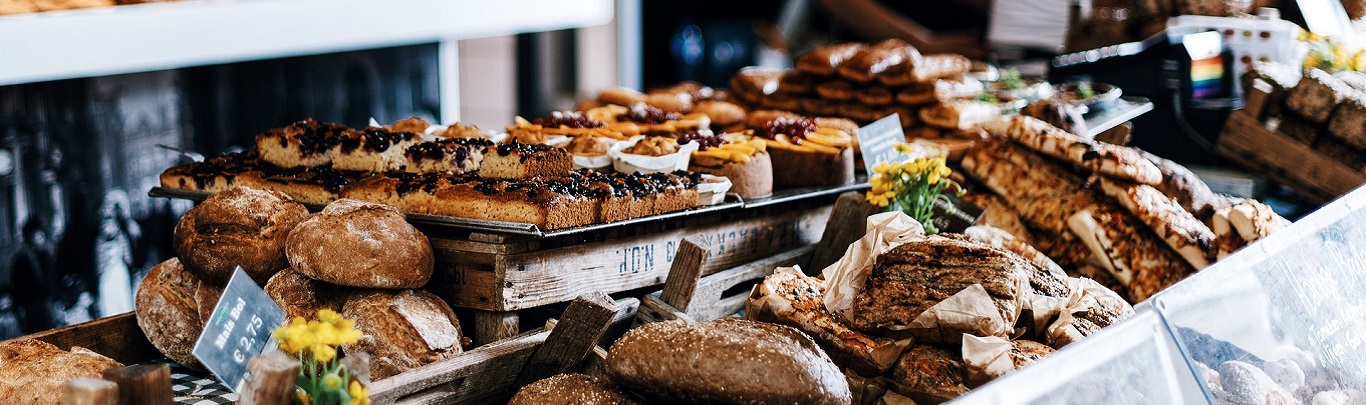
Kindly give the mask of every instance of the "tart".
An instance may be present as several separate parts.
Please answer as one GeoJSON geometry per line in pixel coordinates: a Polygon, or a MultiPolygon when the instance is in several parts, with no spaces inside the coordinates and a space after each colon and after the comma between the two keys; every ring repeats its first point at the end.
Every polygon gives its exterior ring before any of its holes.
{"type": "Polygon", "coordinates": [[[783,116],[753,128],[753,134],[764,141],[772,162],[775,187],[806,187],[851,184],[854,180],[854,135],[833,126],[818,125],[818,120],[812,118],[783,116]]]}
{"type": "Polygon", "coordinates": [[[774,178],[773,164],[767,151],[767,143],[763,140],[738,134],[724,134],[716,137],[721,139],[721,143],[713,145],[708,142],[699,141],[699,150],[692,153],[689,170],[728,178],[732,184],[730,191],[744,198],[757,198],[772,195],[774,178]]]}

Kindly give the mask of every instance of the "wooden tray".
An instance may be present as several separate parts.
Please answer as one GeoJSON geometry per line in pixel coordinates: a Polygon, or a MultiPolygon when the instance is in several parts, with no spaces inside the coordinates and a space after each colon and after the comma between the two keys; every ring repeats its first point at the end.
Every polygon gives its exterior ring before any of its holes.
{"type": "Polygon", "coordinates": [[[1264,91],[1254,86],[1248,91],[1246,108],[1230,114],[1216,145],[1216,153],[1248,170],[1266,174],[1273,180],[1298,192],[1318,203],[1324,203],[1345,194],[1366,182],[1366,173],[1351,168],[1286,135],[1270,129],[1257,119],[1268,97],[1264,91]]]}

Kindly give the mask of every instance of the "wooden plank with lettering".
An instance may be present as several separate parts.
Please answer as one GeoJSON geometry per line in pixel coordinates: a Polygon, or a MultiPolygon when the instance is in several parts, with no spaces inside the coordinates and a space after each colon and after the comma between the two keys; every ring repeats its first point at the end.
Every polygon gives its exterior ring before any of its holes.
{"type": "Polygon", "coordinates": [[[1220,156],[1231,160],[1248,170],[1257,171],[1319,203],[1325,202],[1345,194],[1366,182],[1366,173],[1354,170],[1322,154],[1284,134],[1270,130],[1264,124],[1244,112],[1236,111],[1230,114],[1216,146],[1216,151],[1220,156]]]}
{"type": "Polygon", "coordinates": [[[437,246],[437,273],[427,287],[455,306],[490,311],[510,311],[569,301],[582,294],[593,291],[613,293],[663,284],[676,250],[684,237],[697,235],[709,245],[709,258],[702,274],[708,274],[797,247],[814,244],[819,238],[830,211],[829,205],[814,205],[783,210],[760,216],[696,227],[677,228],[628,238],[607,240],[510,254],[473,254],[443,249],[444,245],[437,246]]]}
{"type": "Polygon", "coordinates": [[[849,245],[861,238],[866,232],[866,218],[877,213],[881,210],[865,201],[863,192],[847,192],[840,195],[835,203],[816,249],[804,272],[809,275],[817,274],[826,267],[836,262],[843,256],[849,245]]]}

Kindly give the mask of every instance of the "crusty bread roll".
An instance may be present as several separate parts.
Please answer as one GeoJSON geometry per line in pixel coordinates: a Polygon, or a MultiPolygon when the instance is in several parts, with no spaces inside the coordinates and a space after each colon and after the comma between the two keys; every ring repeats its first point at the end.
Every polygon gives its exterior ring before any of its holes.
{"type": "Polygon", "coordinates": [[[192,350],[222,292],[221,288],[202,281],[186,269],[177,258],[172,258],[153,267],[141,282],[135,296],[135,310],[138,325],[150,342],[166,357],[187,367],[203,370],[203,367],[193,355],[192,350]]]}
{"type": "Polygon", "coordinates": [[[416,288],[425,285],[432,275],[434,263],[433,253],[427,237],[407,222],[402,212],[392,206],[340,198],[298,225],[288,237],[285,248],[289,263],[293,269],[310,278],[334,284],[358,287],[395,289],[416,288]]]}
{"type": "Polygon", "coordinates": [[[458,355],[463,351],[459,323],[451,309],[446,303],[431,293],[418,290],[390,291],[374,290],[353,294],[345,303],[342,314],[345,318],[353,319],[364,335],[357,343],[345,348],[348,352],[366,352],[371,356],[370,363],[372,378],[377,381],[423,365],[458,355]]]}
{"type": "Polygon", "coordinates": [[[690,323],[681,320],[652,323],[630,331],[613,345],[606,360],[608,371],[613,380],[636,393],[645,394],[667,403],[824,404],[851,404],[852,398],[848,383],[841,372],[811,338],[790,327],[738,319],[723,319],[714,321],[690,323]]]}
{"type": "Polygon", "coordinates": [[[227,284],[236,266],[241,266],[257,283],[263,283],[277,271],[288,266],[283,250],[286,235],[308,215],[307,209],[284,193],[241,187],[236,187],[212,195],[203,202],[182,216],[174,231],[174,246],[185,267],[202,280],[219,286],[227,284]]]}
{"type": "Polygon", "coordinates": [[[267,282],[264,289],[267,295],[273,299],[284,311],[289,318],[302,317],[309,319],[314,318],[319,310],[326,309],[340,312],[347,298],[355,289],[349,287],[339,286],[311,279],[291,269],[287,269],[279,272],[267,282]]]}
{"type": "Polygon", "coordinates": [[[560,374],[537,381],[524,387],[513,396],[507,405],[629,405],[638,403],[630,399],[629,395],[616,387],[609,381],[598,377],[580,374],[573,373],[569,374],[560,374]]]}
{"type": "Polygon", "coordinates": [[[124,366],[114,360],[79,346],[73,348],[68,352],[48,343],[32,339],[16,339],[0,342],[0,396],[7,405],[44,405],[61,403],[62,386],[70,380],[82,377],[101,378],[104,370],[124,366]]]}

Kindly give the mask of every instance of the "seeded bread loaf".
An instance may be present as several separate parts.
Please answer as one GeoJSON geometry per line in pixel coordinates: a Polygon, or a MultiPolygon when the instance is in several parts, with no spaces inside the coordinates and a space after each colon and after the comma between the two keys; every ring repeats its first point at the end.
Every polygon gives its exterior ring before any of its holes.
{"type": "Polygon", "coordinates": [[[1355,92],[1344,98],[1334,109],[1328,124],[1328,131],[1345,143],[1357,149],[1366,149],[1366,94],[1355,92]]]}
{"type": "Polygon", "coordinates": [[[615,387],[612,382],[603,378],[580,374],[573,373],[569,374],[560,374],[537,381],[522,388],[513,396],[507,405],[632,405],[638,403],[630,399],[630,395],[615,387]]]}
{"type": "Polygon", "coordinates": [[[1317,69],[1311,69],[1302,77],[1297,85],[1287,94],[1286,105],[1291,111],[1316,124],[1321,124],[1326,122],[1337,104],[1353,90],[1339,79],[1324,71],[1317,69]]]}
{"type": "Polygon", "coordinates": [[[178,259],[172,258],[153,267],[140,283],[135,296],[135,310],[138,325],[150,342],[166,357],[187,367],[203,370],[203,367],[193,355],[192,350],[222,292],[221,288],[203,282],[184,268],[178,259]]]}

